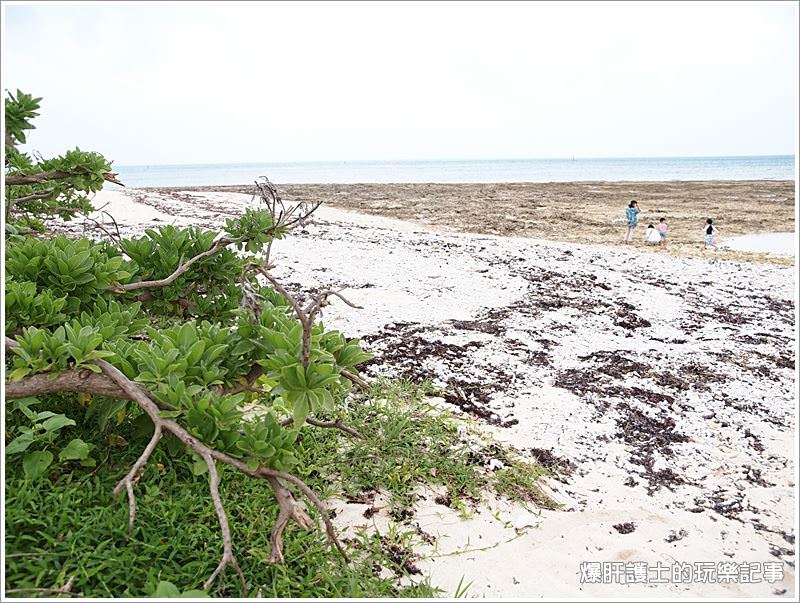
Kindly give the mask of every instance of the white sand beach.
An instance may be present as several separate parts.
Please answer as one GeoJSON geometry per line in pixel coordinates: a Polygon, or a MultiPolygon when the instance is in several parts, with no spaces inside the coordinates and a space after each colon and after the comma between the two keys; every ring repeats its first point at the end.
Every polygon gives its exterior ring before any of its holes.
{"type": "MultiPolygon", "coordinates": [[[[418,566],[447,597],[469,583],[467,597],[795,597],[796,479],[795,273],[791,267],[647,254],[624,248],[437,231],[411,223],[322,207],[309,224],[274,247],[275,274],[294,288],[347,287],[347,297],[364,308],[358,311],[334,300],[323,316],[326,325],[361,338],[376,357],[366,373],[429,379],[464,393],[459,404],[439,403],[458,412],[471,412],[489,433],[534,459],[549,454],[568,470],[547,481],[547,488],[563,507],[559,511],[529,510],[493,499],[466,521],[428,495],[411,520],[436,540],[420,549],[418,566]],[[581,583],[582,562],[663,564],[673,570],[681,563],[756,564],[770,572],[748,583],[741,580],[619,584],[581,583]]],[[[115,217],[124,235],[164,222],[215,227],[250,203],[250,196],[232,193],[150,193],[101,191],[95,202],[115,217]]],[[[383,530],[390,520],[381,512],[368,521],[361,516],[366,506],[336,502],[338,529],[368,522],[383,530]]]]}
{"type": "Polygon", "coordinates": [[[763,233],[744,235],[731,238],[723,242],[723,246],[740,251],[747,251],[762,252],[780,255],[796,255],[796,249],[798,237],[797,233],[793,232],[783,232],[779,233],[763,233]]]}

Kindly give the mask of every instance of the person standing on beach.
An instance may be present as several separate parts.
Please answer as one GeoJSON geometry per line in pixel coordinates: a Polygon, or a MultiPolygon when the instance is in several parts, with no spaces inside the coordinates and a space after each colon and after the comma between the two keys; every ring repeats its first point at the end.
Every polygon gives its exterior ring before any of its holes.
{"type": "Polygon", "coordinates": [[[718,247],[714,241],[714,236],[718,230],[713,224],[713,220],[708,217],[704,231],[705,236],[704,239],[704,249],[709,249],[710,247],[717,251],[718,247]]]}
{"type": "Polygon", "coordinates": [[[630,244],[634,229],[635,229],[638,223],[638,215],[640,212],[637,201],[631,201],[626,211],[627,231],[624,242],[626,244],[630,244]]]}
{"type": "Polygon", "coordinates": [[[667,231],[668,229],[666,219],[662,217],[659,222],[657,227],[660,237],[659,246],[666,246],[667,242],[667,231]]]}

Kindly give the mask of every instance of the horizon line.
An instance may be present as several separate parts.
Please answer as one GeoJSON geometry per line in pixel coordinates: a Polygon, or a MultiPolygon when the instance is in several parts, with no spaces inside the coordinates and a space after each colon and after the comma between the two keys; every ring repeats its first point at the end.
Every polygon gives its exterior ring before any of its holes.
{"type": "Polygon", "coordinates": [[[305,164],[356,163],[373,163],[450,162],[484,162],[507,161],[572,161],[587,160],[591,161],[604,160],[691,159],[730,159],[796,157],[795,153],[789,154],[726,155],[684,155],[662,156],[636,156],[596,157],[584,156],[485,158],[393,159],[326,159],[304,160],[274,161],[218,162],[170,163],[121,163],[113,167],[160,167],[260,165],[266,164],[281,165],[305,164]]]}

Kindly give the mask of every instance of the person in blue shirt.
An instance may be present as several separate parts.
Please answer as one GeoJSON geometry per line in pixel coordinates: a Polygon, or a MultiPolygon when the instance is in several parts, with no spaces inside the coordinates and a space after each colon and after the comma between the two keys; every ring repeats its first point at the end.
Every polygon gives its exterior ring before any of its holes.
{"type": "Polygon", "coordinates": [[[635,229],[638,223],[638,214],[641,212],[636,201],[631,201],[626,211],[627,231],[624,242],[626,244],[630,244],[634,229],[635,229]]]}

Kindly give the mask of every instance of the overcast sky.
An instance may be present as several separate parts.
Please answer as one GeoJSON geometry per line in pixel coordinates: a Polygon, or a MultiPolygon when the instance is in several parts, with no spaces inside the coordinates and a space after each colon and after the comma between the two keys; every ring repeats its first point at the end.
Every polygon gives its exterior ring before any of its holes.
{"type": "Polygon", "coordinates": [[[794,154],[798,82],[798,15],[795,3],[634,5],[620,4],[327,4],[143,4],[126,6],[4,5],[3,88],[43,96],[42,113],[28,145],[48,156],[75,146],[100,152],[119,165],[171,163],[220,163],[321,160],[604,157],[794,154]]]}

